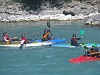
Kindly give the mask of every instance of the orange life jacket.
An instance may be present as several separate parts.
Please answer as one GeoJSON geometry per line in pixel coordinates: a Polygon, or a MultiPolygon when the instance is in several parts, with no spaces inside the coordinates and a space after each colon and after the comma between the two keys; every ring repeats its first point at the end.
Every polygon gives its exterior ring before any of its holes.
{"type": "Polygon", "coordinates": [[[50,32],[48,32],[44,34],[42,38],[47,38],[49,36],[50,32]]]}

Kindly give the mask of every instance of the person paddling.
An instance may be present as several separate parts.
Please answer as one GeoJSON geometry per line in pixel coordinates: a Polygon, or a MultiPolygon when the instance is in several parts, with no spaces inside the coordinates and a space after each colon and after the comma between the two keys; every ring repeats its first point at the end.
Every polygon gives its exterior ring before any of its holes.
{"type": "Polygon", "coordinates": [[[100,57],[100,54],[98,50],[97,45],[96,43],[93,43],[91,48],[89,48],[91,49],[86,51],[88,56],[100,57]]]}
{"type": "Polygon", "coordinates": [[[11,40],[11,37],[10,39],[7,33],[8,32],[4,32],[2,38],[3,36],[3,40],[7,43],[5,44],[10,44],[11,40]]]}
{"type": "Polygon", "coordinates": [[[43,34],[42,37],[42,41],[47,41],[53,39],[50,26],[50,22],[47,22],[47,27],[50,29],[45,29],[43,34]],[[51,38],[50,36],[51,33],[51,38]]]}
{"type": "Polygon", "coordinates": [[[45,29],[43,34],[42,37],[42,41],[47,41],[52,39],[53,38],[49,36],[50,34],[50,30],[49,29],[45,29]]]}
{"type": "Polygon", "coordinates": [[[71,40],[71,45],[78,46],[81,44],[77,43],[77,39],[78,40],[82,39],[82,37],[78,38],[76,38],[76,34],[73,34],[71,40]]]}
{"type": "Polygon", "coordinates": [[[23,35],[22,33],[21,38],[21,45],[23,48],[23,45],[26,45],[26,41],[27,39],[24,33],[23,35]]]}

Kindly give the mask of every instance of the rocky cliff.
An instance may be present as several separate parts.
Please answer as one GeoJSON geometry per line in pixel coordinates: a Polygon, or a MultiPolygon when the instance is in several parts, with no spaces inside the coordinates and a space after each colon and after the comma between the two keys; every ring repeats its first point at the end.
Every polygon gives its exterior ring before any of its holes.
{"type": "Polygon", "coordinates": [[[95,24],[98,25],[100,24],[100,19],[96,20],[97,18],[94,19],[94,16],[99,14],[100,12],[100,0],[85,0],[85,2],[81,2],[73,0],[71,3],[61,2],[63,3],[60,7],[59,5],[57,6],[51,7],[49,3],[47,2],[43,2],[40,8],[39,9],[41,10],[37,10],[35,11],[31,9],[32,10],[28,10],[27,11],[28,7],[25,8],[22,3],[16,3],[12,1],[14,0],[0,0],[0,21],[3,22],[9,22],[18,21],[16,22],[23,21],[32,21],[47,20],[74,20],[88,18],[87,23],[86,21],[86,25],[91,24],[93,24],[94,27],[95,24]]]}

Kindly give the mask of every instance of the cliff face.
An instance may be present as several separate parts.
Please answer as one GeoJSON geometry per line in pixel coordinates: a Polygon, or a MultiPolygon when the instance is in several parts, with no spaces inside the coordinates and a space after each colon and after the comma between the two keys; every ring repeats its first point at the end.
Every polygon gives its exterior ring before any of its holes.
{"type": "MultiPolygon", "coordinates": [[[[26,6],[22,3],[17,3],[13,1],[15,0],[0,0],[0,21],[4,22],[17,21],[27,21],[34,20],[32,21],[37,20],[67,20],[80,19],[84,19],[85,17],[90,18],[94,18],[92,16],[96,15],[97,13],[98,15],[98,11],[100,14],[100,0],[83,0],[86,2],[80,2],[75,0],[71,0],[73,1],[69,3],[70,2],[65,2],[65,0],[57,0],[58,2],[58,3],[53,5],[49,2],[48,1],[50,0],[42,0],[42,2],[40,6],[37,10],[33,10],[35,9],[33,8],[30,9],[28,6],[24,7],[26,6]]],[[[95,23],[91,23],[92,22],[90,19],[87,21],[87,25],[88,24],[95,24],[95,23]],[[88,22],[90,20],[91,22],[89,22],[88,22]]],[[[100,21],[96,22],[97,23],[100,23],[98,22],[100,21]]],[[[95,21],[93,19],[93,21],[93,22],[95,21]]],[[[22,0],[25,1],[27,0],[22,0]]],[[[31,1],[33,0],[29,0],[31,1]]],[[[37,3],[36,5],[38,5],[37,3]]]]}

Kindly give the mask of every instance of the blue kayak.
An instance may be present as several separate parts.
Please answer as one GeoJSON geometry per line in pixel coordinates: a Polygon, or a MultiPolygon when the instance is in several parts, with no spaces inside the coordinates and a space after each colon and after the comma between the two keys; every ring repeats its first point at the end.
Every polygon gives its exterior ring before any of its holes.
{"type": "Polygon", "coordinates": [[[53,44],[50,46],[55,47],[64,47],[73,48],[76,47],[69,44],[53,44]]]}
{"type": "MultiPolygon", "coordinates": [[[[61,39],[55,38],[51,40],[49,40],[46,42],[58,43],[66,42],[68,40],[64,39],[61,39]]],[[[31,39],[30,41],[31,43],[34,42],[44,42],[41,40],[31,39]]]]}
{"type": "MultiPolygon", "coordinates": [[[[53,44],[50,46],[55,47],[66,47],[73,48],[77,46],[75,46],[68,44],[53,44]]],[[[84,44],[80,46],[77,47],[81,47],[87,46],[88,47],[92,47],[92,44],[90,43],[86,43],[88,44],[84,44]]],[[[100,47],[100,44],[97,44],[97,47],[100,47]]]]}

